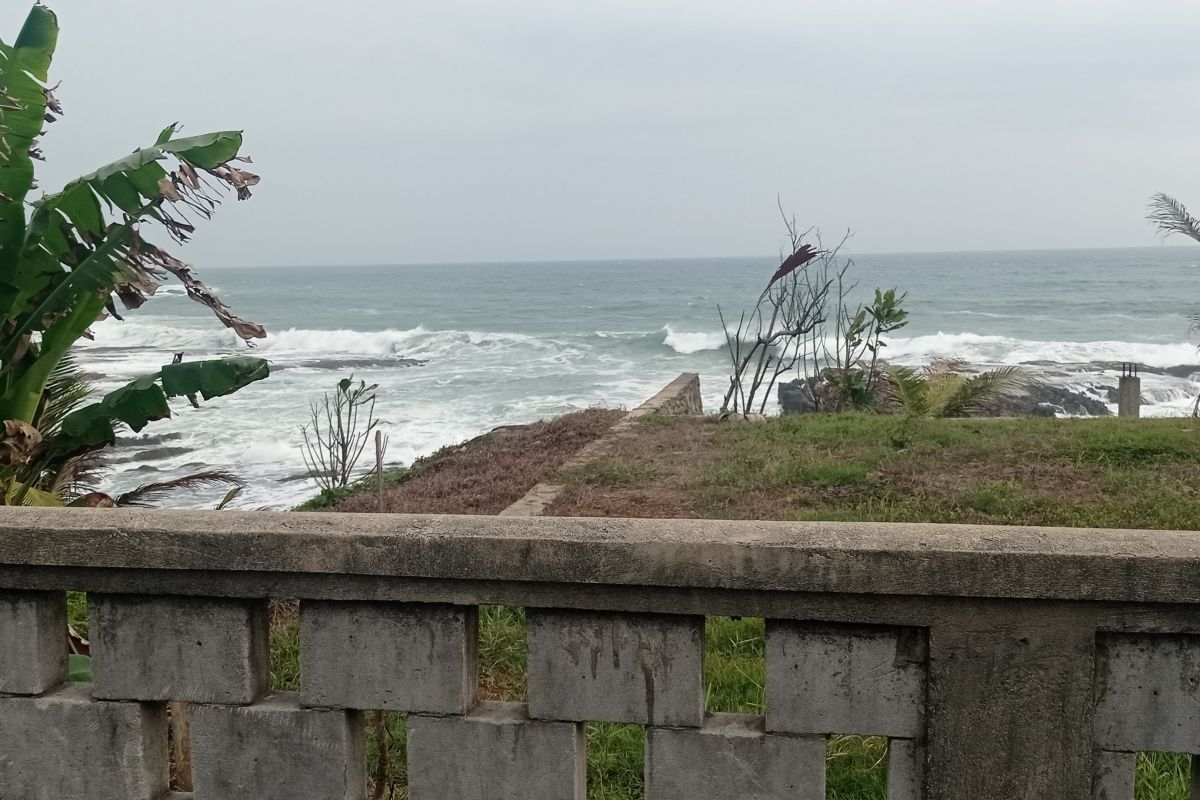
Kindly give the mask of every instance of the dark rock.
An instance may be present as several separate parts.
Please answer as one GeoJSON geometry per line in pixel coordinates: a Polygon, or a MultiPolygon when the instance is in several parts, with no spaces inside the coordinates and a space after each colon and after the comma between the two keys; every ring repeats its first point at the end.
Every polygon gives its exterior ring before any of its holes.
{"type": "MultiPolygon", "coordinates": [[[[1034,383],[1026,388],[1023,393],[998,399],[987,411],[975,416],[1111,416],[1111,412],[1103,399],[1111,390],[1113,399],[1108,402],[1115,402],[1115,388],[1100,384],[1087,387],[1091,394],[1042,383],[1034,383]]],[[[836,407],[831,387],[824,381],[813,378],[803,380],[795,380],[778,384],[777,391],[780,408],[783,413],[808,413],[816,410],[836,407]]]]}
{"type": "Polygon", "coordinates": [[[813,397],[811,382],[798,379],[791,381],[778,383],[777,394],[778,402],[783,413],[808,413],[816,410],[816,403],[813,397]]]}
{"type": "MultiPolygon", "coordinates": [[[[1105,402],[1089,394],[1060,387],[1042,384],[1035,384],[1026,388],[1024,394],[999,399],[988,416],[1056,416],[1060,414],[1072,416],[1111,416],[1111,412],[1105,402]]],[[[1090,388],[1098,393],[1104,392],[1108,387],[1098,386],[1090,388]]]]}

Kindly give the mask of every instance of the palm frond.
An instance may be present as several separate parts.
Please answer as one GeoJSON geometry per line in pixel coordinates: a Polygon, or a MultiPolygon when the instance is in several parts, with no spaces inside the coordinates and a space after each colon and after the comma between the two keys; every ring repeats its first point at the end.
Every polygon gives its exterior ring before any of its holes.
{"type": "Polygon", "coordinates": [[[1192,216],[1181,202],[1174,198],[1163,193],[1158,193],[1151,198],[1148,209],[1147,219],[1154,224],[1164,237],[1174,234],[1182,234],[1200,242],[1200,220],[1192,216]]]}
{"type": "Polygon", "coordinates": [[[891,395],[898,410],[906,414],[916,416],[923,416],[929,413],[928,399],[926,395],[927,376],[920,371],[907,367],[892,367],[887,373],[887,378],[891,391],[891,395]]]}
{"type": "Polygon", "coordinates": [[[118,506],[149,506],[175,491],[186,489],[205,488],[219,486],[241,486],[244,482],[237,476],[227,471],[213,470],[195,473],[167,481],[145,484],[118,496],[115,501],[118,506]]]}
{"type": "Polygon", "coordinates": [[[63,418],[84,403],[95,387],[84,374],[72,354],[68,353],[56,366],[47,382],[43,397],[42,405],[33,425],[47,438],[54,436],[60,429],[63,418]]]}
{"type": "Polygon", "coordinates": [[[939,416],[966,416],[990,411],[1000,399],[1022,391],[1032,383],[1032,378],[1025,370],[1018,366],[1009,366],[981,373],[970,378],[963,379],[956,389],[947,399],[939,416]]]}

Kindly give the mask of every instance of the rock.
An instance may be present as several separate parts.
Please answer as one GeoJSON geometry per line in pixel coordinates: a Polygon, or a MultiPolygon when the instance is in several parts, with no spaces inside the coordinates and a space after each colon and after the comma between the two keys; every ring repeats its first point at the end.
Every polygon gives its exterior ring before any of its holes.
{"type": "MultiPolygon", "coordinates": [[[[1056,416],[1060,414],[1071,416],[1111,416],[1112,413],[1105,402],[1091,395],[1057,386],[1041,384],[1034,384],[1026,389],[1024,395],[1017,395],[999,399],[988,416],[1056,416]]],[[[1107,387],[1097,386],[1089,388],[1099,393],[1104,392],[1107,387]]]]}
{"type": "Polygon", "coordinates": [[[778,383],[777,394],[778,402],[783,413],[804,413],[816,411],[816,404],[813,398],[810,383],[798,379],[791,381],[778,383]]]}
{"type": "MultiPolygon", "coordinates": [[[[998,399],[987,412],[974,416],[1111,416],[1111,412],[1102,397],[1111,397],[1110,402],[1115,402],[1115,387],[1099,384],[1089,386],[1087,393],[1043,383],[1034,383],[1025,389],[1024,393],[998,399]]],[[[820,408],[836,408],[831,387],[823,381],[813,378],[779,383],[777,389],[779,405],[782,413],[810,413],[820,408]]]]}

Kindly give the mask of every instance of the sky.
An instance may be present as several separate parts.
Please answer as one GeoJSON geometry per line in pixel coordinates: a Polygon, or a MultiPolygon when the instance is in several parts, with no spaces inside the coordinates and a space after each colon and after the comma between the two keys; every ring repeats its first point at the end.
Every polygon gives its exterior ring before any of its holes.
{"type": "MultiPolygon", "coordinates": [[[[179,120],[186,134],[240,128],[262,182],[251,201],[228,201],[180,255],[203,267],[770,255],[783,241],[776,197],[803,227],[854,231],[853,251],[876,252],[1154,246],[1160,241],[1144,219],[1148,196],[1163,190],[1200,209],[1200,55],[1200,2],[934,1],[662,0],[438,0],[329,2],[268,0],[50,0],[63,28],[52,73],[67,113],[45,139],[41,184],[47,190],[151,141],[164,125],[179,120]]],[[[11,43],[28,9],[23,0],[7,0],[0,9],[0,36],[11,43]]]]}

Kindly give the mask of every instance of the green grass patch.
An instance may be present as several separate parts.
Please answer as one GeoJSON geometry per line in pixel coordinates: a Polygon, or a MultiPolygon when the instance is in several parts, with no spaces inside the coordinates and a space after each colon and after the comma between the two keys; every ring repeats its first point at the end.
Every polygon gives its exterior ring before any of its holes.
{"type": "Polygon", "coordinates": [[[86,593],[75,591],[68,591],[67,595],[68,623],[77,633],[86,638],[88,634],[88,609],[86,593]]]}
{"type": "Polygon", "coordinates": [[[826,770],[826,800],[886,800],[886,784],[888,741],[883,737],[843,736],[832,736],[827,743],[826,770]]]}
{"type": "Polygon", "coordinates": [[[1134,800],[1190,800],[1190,776],[1193,756],[1187,754],[1151,752],[1138,754],[1135,782],[1134,800]]]}
{"type": "Polygon", "coordinates": [[[479,675],[482,698],[489,700],[522,701],[526,699],[527,683],[526,679],[527,657],[525,614],[524,609],[492,605],[486,605],[479,608],[479,675]]]}
{"type": "Polygon", "coordinates": [[[638,800],[644,797],[644,753],[645,731],[643,726],[605,723],[589,723],[586,729],[587,745],[587,800],[638,800]]]}
{"type": "MultiPolygon", "coordinates": [[[[292,511],[314,511],[333,507],[353,496],[378,490],[378,478],[374,471],[345,486],[323,489],[315,496],[294,507],[292,511]]],[[[413,468],[401,467],[385,468],[383,474],[384,489],[405,483],[413,477],[416,464],[413,468]]]]}
{"type": "Polygon", "coordinates": [[[736,618],[715,616],[706,618],[704,678],[706,711],[715,712],[762,714],[765,703],[765,621],[761,618],[736,618]]]}
{"type": "Polygon", "coordinates": [[[596,487],[624,487],[637,485],[653,479],[657,472],[652,468],[644,465],[609,461],[599,461],[575,467],[566,468],[559,471],[557,480],[596,487]]]}

